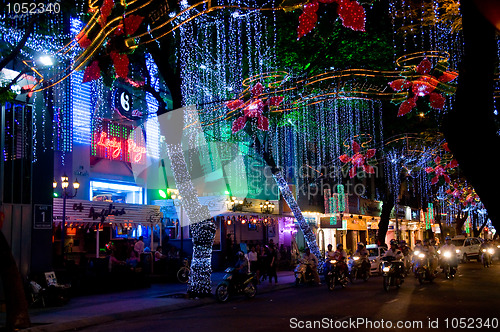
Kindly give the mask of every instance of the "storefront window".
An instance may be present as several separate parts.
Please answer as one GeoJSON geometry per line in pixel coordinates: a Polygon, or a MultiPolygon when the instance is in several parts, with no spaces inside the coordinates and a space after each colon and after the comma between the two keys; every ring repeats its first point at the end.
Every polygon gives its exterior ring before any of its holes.
{"type": "Polygon", "coordinates": [[[118,203],[143,204],[143,188],[136,186],[132,185],[95,181],[90,181],[90,200],[92,201],[113,202],[118,203]]]}

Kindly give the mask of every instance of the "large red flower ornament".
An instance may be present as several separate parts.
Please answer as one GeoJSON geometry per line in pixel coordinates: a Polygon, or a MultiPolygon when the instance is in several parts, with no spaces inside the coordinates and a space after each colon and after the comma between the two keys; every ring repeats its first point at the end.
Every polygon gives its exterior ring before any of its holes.
{"type": "Polygon", "coordinates": [[[352,140],[352,148],[354,155],[350,158],[346,153],[338,158],[345,164],[352,163],[352,166],[349,172],[350,179],[356,176],[358,168],[362,168],[364,172],[371,174],[376,173],[373,167],[367,163],[368,160],[374,158],[377,149],[371,149],[367,150],[364,154],[360,152],[360,145],[356,142],[352,140]]]}
{"type": "Polygon", "coordinates": [[[265,106],[278,106],[283,100],[283,96],[267,98],[264,102],[260,97],[263,92],[264,88],[262,84],[259,81],[251,90],[252,98],[246,102],[240,99],[234,100],[225,104],[231,110],[242,109],[243,115],[237,118],[232,125],[232,132],[233,134],[243,129],[248,121],[254,119],[257,121],[257,129],[264,131],[269,131],[269,119],[263,115],[265,106]]]}
{"type": "MultiPolygon", "coordinates": [[[[429,103],[432,108],[437,109],[443,109],[446,98],[435,90],[439,91],[444,83],[448,83],[454,80],[459,75],[455,72],[442,70],[443,67],[447,67],[446,62],[440,62],[433,71],[431,62],[425,57],[417,66],[408,72],[402,73],[408,78],[394,80],[388,84],[393,90],[398,92],[403,91],[408,91],[409,98],[400,104],[398,116],[405,115],[413,110],[419,97],[429,96],[429,103]]],[[[442,89],[447,92],[450,92],[450,89],[442,89]]]]}
{"type": "Polygon", "coordinates": [[[458,166],[457,160],[453,159],[448,163],[444,162],[442,162],[442,160],[439,156],[434,159],[434,162],[436,166],[432,167],[428,167],[425,169],[426,173],[433,175],[434,175],[431,180],[431,184],[436,184],[441,178],[443,179],[445,183],[450,183],[450,178],[447,172],[450,169],[452,169],[458,166]]]}
{"type": "Polygon", "coordinates": [[[83,83],[97,79],[101,77],[101,63],[107,64],[110,58],[115,70],[116,77],[127,79],[129,72],[129,60],[126,51],[116,49],[113,45],[123,45],[122,39],[127,38],[134,34],[138,29],[143,21],[144,17],[136,15],[126,15],[124,18],[125,13],[121,15],[119,20],[115,20],[115,16],[111,16],[115,7],[115,0],[105,0],[99,10],[99,25],[94,25],[90,31],[83,29],[77,34],[76,39],[82,49],[86,49],[92,46],[94,48],[101,48],[101,52],[91,52],[97,55],[93,57],[85,69],[83,83]],[[92,45],[93,39],[100,35],[110,32],[112,31],[107,39],[98,45],[92,45]]]}
{"type": "Polygon", "coordinates": [[[365,17],[366,17],[364,8],[355,0],[309,0],[302,5],[303,11],[299,18],[299,25],[297,29],[299,39],[311,31],[315,26],[317,22],[317,11],[319,7],[319,3],[323,3],[328,4],[333,3],[337,3],[337,12],[342,21],[343,26],[356,31],[365,31],[365,17]]]}

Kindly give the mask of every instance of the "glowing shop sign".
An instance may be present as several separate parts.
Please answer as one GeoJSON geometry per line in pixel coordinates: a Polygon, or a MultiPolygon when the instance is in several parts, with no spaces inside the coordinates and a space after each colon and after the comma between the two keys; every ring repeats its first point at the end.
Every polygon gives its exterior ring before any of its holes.
{"type": "Polygon", "coordinates": [[[105,132],[95,133],[96,137],[95,142],[95,156],[98,157],[115,160],[136,163],[141,163],[145,160],[145,156],[147,151],[146,147],[137,144],[132,138],[126,139],[118,137],[111,137],[105,132]],[[125,150],[129,154],[122,154],[125,150]]]}

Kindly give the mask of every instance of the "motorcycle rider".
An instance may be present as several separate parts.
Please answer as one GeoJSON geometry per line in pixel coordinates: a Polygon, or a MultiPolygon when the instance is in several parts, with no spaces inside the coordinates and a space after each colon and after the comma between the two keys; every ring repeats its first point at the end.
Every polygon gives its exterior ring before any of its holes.
{"type": "Polygon", "coordinates": [[[385,253],[383,257],[394,257],[395,260],[393,262],[397,267],[397,271],[399,275],[402,275],[403,267],[404,266],[402,260],[404,257],[403,253],[401,251],[398,246],[398,241],[394,239],[390,241],[390,247],[385,253]]]}
{"type": "Polygon", "coordinates": [[[238,251],[238,259],[234,269],[235,273],[234,276],[235,280],[238,285],[242,283],[244,281],[245,277],[249,271],[249,263],[247,258],[243,252],[242,251],[238,251]]]}
{"type": "MultiPolygon", "coordinates": [[[[447,236],[446,236],[445,240],[445,244],[440,248],[441,255],[448,251],[451,253],[451,258],[450,256],[449,261],[450,267],[456,270],[458,266],[458,262],[456,254],[456,249],[455,245],[453,245],[451,241],[451,237],[447,236]]],[[[443,265],[440,266],[443,268],[443,265]]]]}
{"type": "Polygon", "coordinates": [[[359,242],[357,245],[357,249],[354,254],[354,256],[356,256],[360,257],[361,262],[360,263],[363,268],[366,269],[368,275],[370,275],[370,271],[371,265],[368,257],[369,253],[365,246],[363,242],[359,242]]]}
{"type": "Polygon", "coordinates": [[[306,264],[310,264],[311,273],[312,273],[314,280],[317,285],[321,285],[321,284],[317,268],[318,264],[318,260],[316,256],[312,253],[311,252],[309,248],[307,247],[302,257],[303,262],[306,264]]]}
{"type": "Polygon", "coordinates": [[[416,243],[414,248],[414,252],[421,251],[419,252],[423,251],[423,247],[422,242],[421,240],[416,240],[416,243]]]}
{"type": "Polygon", "coordinates": [[[337,260],[338,261],[337,266],[341,275],[345,275],[347,272],[347,262],[346,264],[347,257],[347,253],[343,249],[343,245],[344,244],[341,243],[337,244],[337,248],[333,255],[333,259],[337,260]]]}
{"type": "Polygon", "coordinates": [[[436,254],[437,254],[435,248],[430,244],[429,240],[424,240],[423,243],[423,251],[427,254],[430,264],[430,268],[432,273],[436,273],[435,272],[437,268],[438,260],[436,254]]]}
{"type": "Polygon", "coordinates": [[[483,251],[484,248],[487,252],[489,248],[494,248],[493,243],[488,240],[484,240],[481,244],[480,246],[481,260],[482,261],[484,262],[485,254],[483,251]]]}
{"type": "Polygon", "coordinates": [[[326,279],[326,277],[331,268],[331,265],[330,260],[332,260],[334,259],[335,251],[333,251],[333,247],[332,244],[328,244],[327,248],[327,252],[325,254],[325,259],[323,272],[326,279]]]}

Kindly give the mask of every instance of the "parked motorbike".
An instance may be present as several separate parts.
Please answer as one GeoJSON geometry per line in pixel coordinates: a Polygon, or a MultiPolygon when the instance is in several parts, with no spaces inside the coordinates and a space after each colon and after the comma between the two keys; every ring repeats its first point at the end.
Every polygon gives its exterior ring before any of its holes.
{"type": "Polygon", "coordinates": [[[484,267],[490,267],[492,263],[492,258],[495,252],[493,248],[488,248],[486,249],[482,249],[482,260],[484,267]]]}
{"type": "Polygon", "coordinates": [[[433,269],[431,263],[431,257],[429,257],[428,253],[420,252],[418,255],[416,262],[416,277],[421,285],[424,281],[428,281],[432,282],[436,276],[436,271],[433,271],[433,269]]]}
{"type": "Polygon", "coordinates": [[[386,292],[387,292],[391,286],[394,287],[399,288],[404,281],[404,275],[402,271],[404,267],[402,262],[398,260],[394,257],[382,257],[382,265],[383,287],[386,292]]]}
{"type": "Polygon", "coordinates": [[[328,269],[326,273],[326,280],[327,286],[330,291],[334,290],[335,286],[340,285],[344,289],[347,285],[348,281],[348,277],[345,272],[345,267],[343,270],[342,265],[343,263],[337,260],[330,260],[326,267],[328,269]]]}
{"type": "Polygon", "coordinates": [[[369,261],[358,256],[353,256],[349,263],[349,278],[352,284],[354,280],[364,280],[365,282],[369,279],[370,275],[370,270],[371,266],[369,261]]]}
{"type": "Polygon", "coordinates": [[[454,264],[454,261],[456,261],[456,253],[448,250],[443,252],[439,251],[437,252],[441,255],[440,258],[441,265],[443,269],[443,273],[445,274],[445,278],[448,279],[453,279],[456,273],[456,264],[454,264]]]}
{"type": "Polygon", "coordinates": [[[294,270],[295,278],[295,282],[296,286],[300,285],[301,284],[306,284],[313,283],[314,281],[314,277],[312,271],[312,266],[310,262],[308,262],[301,260],[294,270]]]}
{"type": "Polygon", "coordinates": [[[216,297],[218,301],[223,302],[227,302],[231,296],[234,296],[240,294],[244,294],[247,298],[254,298],[257,292],[255,273],[249,273],[241,275],[235,268],[230,267],[225,270],[226,273],[223,279],[218,285],[215,292],[216,297]]]}

